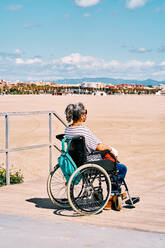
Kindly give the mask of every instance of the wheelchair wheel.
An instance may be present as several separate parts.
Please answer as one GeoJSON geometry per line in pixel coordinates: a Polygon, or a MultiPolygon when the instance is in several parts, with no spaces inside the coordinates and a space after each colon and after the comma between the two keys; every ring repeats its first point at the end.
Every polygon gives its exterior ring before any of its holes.
{"type": "Polygon", "coordinates": [[[68,183],[67,194],[69,203],[73,210],[74,210],[81,215],[89,215],[96,214],[102,211],[102,210],[107,203],[109,199],[111,192],[111,184],[109,176],[105,170],[100,166],[95,164],[85,164],[78,168],[71,176],[68,183]]]}
{"type": "Polygon", "coordinates": [[[120,211],[122,208],[122,200],[121,196],[114,196],[113,201],[113,208],[118,211],[120,211]]]}
{"type": "Polygon", "coordinates": [[[67,184],[59,165],[57,164],[52,172],[50,172],[47,182],[47,189],[48,195],[50,199],[54,205],[61,208],[65,208],[69,207],[69,205],[67,197],[67,184]]]}

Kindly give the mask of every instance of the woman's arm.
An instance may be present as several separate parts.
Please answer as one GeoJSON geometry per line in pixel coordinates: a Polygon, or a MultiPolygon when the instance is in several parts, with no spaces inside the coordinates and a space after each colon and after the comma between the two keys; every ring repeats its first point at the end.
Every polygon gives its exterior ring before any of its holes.
{"type": "Polygon", "coordinates": [[[109,145],[105,145],[101,143],[97,145],[96,150],[102,151],[105,150],[109,150],[111,152],[112,151],[111,147],[107,146],[109,145]]]}

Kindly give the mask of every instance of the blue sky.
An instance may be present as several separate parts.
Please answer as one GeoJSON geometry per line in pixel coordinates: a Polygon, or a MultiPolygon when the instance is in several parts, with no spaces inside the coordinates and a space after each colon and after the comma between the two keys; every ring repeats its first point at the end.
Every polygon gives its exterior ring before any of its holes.
{"type": "Polygon", "coordinates": [[[157,80],[165,80],[165,0],[0,0],[0,79],[8,80],[12,81],[17,80],[53,80],[67,78],[98,77],[107,77],[129,79],[144,79],[151,78],[157,80]]]}

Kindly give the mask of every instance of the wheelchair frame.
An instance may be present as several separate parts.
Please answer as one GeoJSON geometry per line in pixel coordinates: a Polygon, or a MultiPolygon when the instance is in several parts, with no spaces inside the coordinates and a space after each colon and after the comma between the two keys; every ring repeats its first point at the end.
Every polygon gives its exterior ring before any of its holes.
{"type": "MultiPolygon", "coordinates": [[[[113,204],[113,209],[120,211],[122,207],[121,186],[124,186],[126,192],[129,199],[129,203],[133,208],[134,203],[131,197],[125,180],[122,180],[122,184],[120,187],[118,182],[119,178],[116,168],[117,161],[115,156],[111,153],[110,154],[115,160],[113,168],[112,170],[112,161],[108,160],[103,160],[95,161],[84,163],[82,156],[80,155],[82,161],[78,167],[70,177],[69,181],[67,183],[58,163],[54,168],[54,169],[49,175],[47,183],[47,191],[50,199],[55,206],[66,209],[71,207],[74,210],[81,215],[89,215],[96,214],[102,211],[105,207],[109,200],[111,194],[116,196],[116,200],[113,204]],[[111,191],[111,185],[115,185],[116,190],[111,191]],[[116,180],[113,180],[115,176],[116,180]],[[111,164],[110,168],[108,166],[111,164]]],[[[83,150],[84,152],[85,146],[85,138],[81,136],[73,137],[71,144],[76,140],[82,138],[83,150]]],[[[91,155],[102,154],[110,151],[106,150],[104,151],[94,151],[91,155]]],[[[57,139],[62,140],[65,135],[61,134],[56,136],[57,139]]],[[[74,154],[70,154],[74,161],[74,159],[72,156],[74,154]]],[[[60,149],[55,146],[58,150],[60,149]]],[[[83,155],[86,156],[86,154],[83,155]]]]}

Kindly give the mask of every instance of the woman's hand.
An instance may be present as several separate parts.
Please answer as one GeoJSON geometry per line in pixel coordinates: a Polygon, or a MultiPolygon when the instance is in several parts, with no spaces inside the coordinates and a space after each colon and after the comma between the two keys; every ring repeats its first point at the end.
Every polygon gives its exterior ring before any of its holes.
{"type": "Polygon", "coordinates": [[[118,156],[118,152],[115,148],[111,147],[113,155],[114,154],[117,158],[118,156]]]}
{"type": "Polygon", "coordinates": [[[118,157],[118,151],[114,148],[107,145],[105,145],[101,143],[99,144],[98,145],[96,149],[97,150],[101,151],[108,150],[117,157],[118,157]]]}
{"type": "Polygon", "coordinates": [[[112,152],[112,148],[107,145],[105,145],[101,143],[97,145],[99,146],[96,147],[96,150],[102,151],[105,150],[110,150],[108,151],[112,152]]]}

